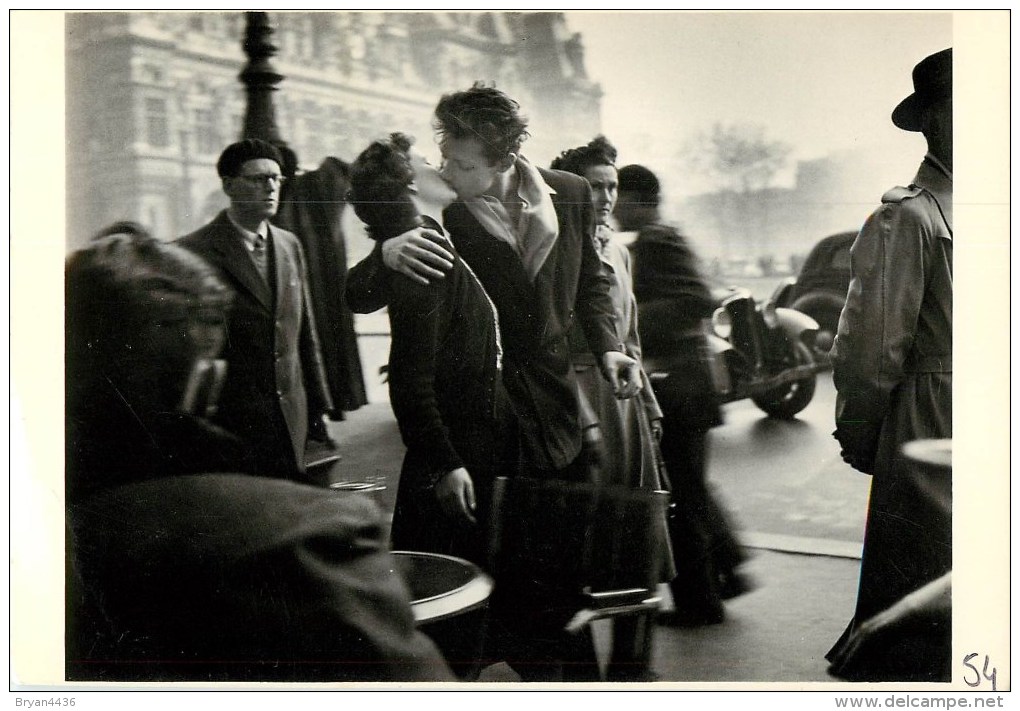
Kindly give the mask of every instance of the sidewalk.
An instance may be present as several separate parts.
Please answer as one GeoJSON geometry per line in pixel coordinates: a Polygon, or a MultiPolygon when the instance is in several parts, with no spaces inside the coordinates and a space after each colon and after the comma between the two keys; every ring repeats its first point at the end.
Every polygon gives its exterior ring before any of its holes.
{"type": "MultiPolygon", "coordinates": [[[[657,628],[652,667],[663,682],[713,682],[727,688],[740,689],[738,682],[773,683],[810,689],[815,684],[837,683],[827,675],[824,654],[839,636],[852,612],[856,594],[859,561],[852,547],[818,539],[803,540],[741,532],[750,557],[745,569],[758,586],[751,592],[726,603],[727,619],[720,625],[691,629],[657,628]]],[[[387,488],[376,496],[383,509],[391,512],[404,449],[388,402],[374,403],[348,414],[348,420],[330,425],[331,432],[340,445],[342,458],[332,471],[331,478],[369,476],[386,480],[387,488]]],[[[517,675],[503,664],[485,669],[482,682],[517,682],[517,675]]]]}

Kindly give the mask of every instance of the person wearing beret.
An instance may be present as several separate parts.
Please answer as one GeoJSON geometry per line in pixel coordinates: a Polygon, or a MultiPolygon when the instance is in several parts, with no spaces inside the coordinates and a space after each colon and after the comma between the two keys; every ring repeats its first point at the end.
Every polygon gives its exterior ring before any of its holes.
{"type": "Polygon", "coordinates": [[[279,206],[283,159],[277,148],[264,140],[248,139],[229,145],[218,159],[217,170],[231,205],[207,225],[178,240],[178,244],[210,262],[235,294],[229,317],[224,357],[229,366],[215,422],[246,441],[255,454],[257,474],[302,479],[305,475],[305,449],[310,432],[319,439],[326,437],[323,414],[333,411],[310,304],[304,254],[296,235],[270,223],[279,206]]]}
{"type": "MultiPolygon", "coordinates": [[[[953,171],[952,89],[952,48],[935,53],[916,64],[912,74],[914,91],[897,106],[891,116],[893,124],[902,130],[922,133],[928,149],[913,180],[905,187],[894,187],[882,196],[881,205],[867,218],[851,249],[851,280],[832,351],[833,377],[837,392],[835,436],[840,445],[842,458],[857,470],[872,475],[871,488],[856,607],[850,624],[827,657],[833,661],[863,623],[918,589],[948,573],[952,567],[950,506],[934,506],[922,492],[925,476],[909,464],[902,447],[911,440],[952,439],[953,171]]],[[[945,644],[942,659],[926,659],[926,681],[948,680],[950,645],[945,644]]],[[[878,665],[863,680],[897,680],[895,668],[878,665]]]]}
{"type": "Polygon", "coordinates": [[[122,225],[70,256],[66,264],[66,599],[65,676],[68,680],[108,682],[441,681],[454,679],[436,646],[416,628],[408,589],[386,547],[386,518],[369,498],[279,478],[255,476],[248,444],[207,419],[216,409],[231,292],[208,263],[181,247],[149,236],[134,226],[122,225]]]}

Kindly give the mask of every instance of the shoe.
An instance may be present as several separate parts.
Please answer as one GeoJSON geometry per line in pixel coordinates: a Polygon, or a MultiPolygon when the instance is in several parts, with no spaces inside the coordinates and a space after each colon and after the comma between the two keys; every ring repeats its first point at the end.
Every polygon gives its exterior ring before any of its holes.
{"type": "Polygon", "coordinates": [[[717,607],[713,606],[703,609],[688,608],[659,613],[657,617],[657,623],[662,626],[681,628],[691,628],[721,624],[725,618],[725,613],[721,604],[717,607]]]}
{"type": "Polygon", "coordinates": [[[734,570],[727,573],[721,573],[719,576],[719,597],[724,600],[729,600],[752,591],[756,586],[749,577],[734,570]]]}

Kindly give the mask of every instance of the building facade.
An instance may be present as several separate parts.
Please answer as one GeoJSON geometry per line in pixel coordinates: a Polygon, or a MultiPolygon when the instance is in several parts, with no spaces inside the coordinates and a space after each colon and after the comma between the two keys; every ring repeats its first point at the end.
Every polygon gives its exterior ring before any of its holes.
{"type": "MultiPolygon", "coordinates": [[[[297,153],[301,169],[315,169],[327,155],[350,161],[372,140],[398,130],[415,136],[424,153],[434,155],[430,113],[441,94],[469,87],[476,79],[492,83],[520,101],[534,135],[525,146],[526,155],[545,165],[564,147],[586,142],[600,130],[601,88],[586,76],[581,37],[569,31],[563,13],[438,12],[273,12],[269,15],[274,32],[269,39],[279,50],[270,61],[283,78],[273,96],[280,136],[297,153]]],[[[214,168],[221,148],[240,137],[246,106],[245,88],[238,77],[248,60],[242,48],[246,22],[244,12],[78,12],[65,14],[68,248],[80,246],[99,228],[117,220],[136,220],[166,239],[194,230],[227,204],[214,168]]]]}

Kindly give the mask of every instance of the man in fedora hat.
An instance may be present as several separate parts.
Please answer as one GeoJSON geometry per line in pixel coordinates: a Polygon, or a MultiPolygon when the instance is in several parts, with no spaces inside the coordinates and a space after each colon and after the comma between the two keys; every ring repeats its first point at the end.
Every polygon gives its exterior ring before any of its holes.
{"type": "MultiPolygon", "coordinates": [[[[832,352],[833,376],[837,391],[835,438],[840,442],[842,458],[857,470],[873,475],[856,610],[847,631],[826,657],[842,657],[864,622],[951,570],[951,521],[949,507],[935,504],[925,493],[924,473],[909,465],[902,450],[904,443],[920,439],[952,438],[952,106],[952,49],[947,49],[925,58],[913,70],[914,91],[893,110],[892,121],[899,129],[923,133],[929,148],[915,177],[908,187],[895,187],[882,196],[882,205],[866,220],[851,250],[852,277],[832,352]]],[[[951,643],[948,614],[911,638],[910,653],[866,659],[841,667],[840,676],[860,680],[948,681],[951,643]]]]}

